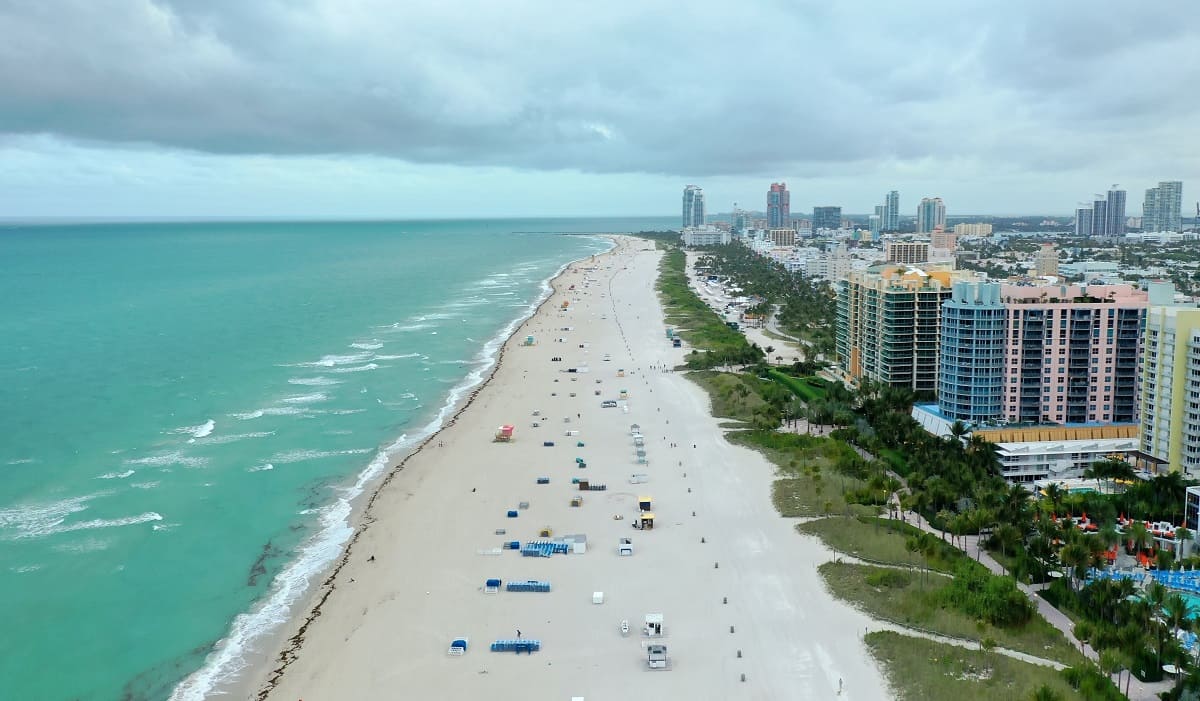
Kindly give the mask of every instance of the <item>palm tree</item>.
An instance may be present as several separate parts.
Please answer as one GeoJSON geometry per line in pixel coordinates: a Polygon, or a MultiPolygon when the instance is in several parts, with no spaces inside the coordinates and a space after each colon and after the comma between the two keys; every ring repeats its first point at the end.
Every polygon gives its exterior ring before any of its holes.
{"type": "Polygon", "coordinates": [[[1058,483],[1052,483],[1045,488],[1045,496],[1050,502],[1054,512],[1056,514],[1062,510],[1062,505],[1065,492],[1058,483]]]}
{"type": "Polygon", "coordinates": [[[1077,540],[1064,546],[1060,552],[1059,557],[1063,565],[1068,570],[1069,578],[1068,583],[1071,590],[1075,591],[1075,583],[1077,579],[1082,581],[1086,578],[1088,567],[1091,561],[1091,556],[1087,548],[1077,540]]]}
{"type": "Polygon", "coordinates": [[[970,433],[971,429],[960,420],[955,420],[949,428],[949,438],[957,442],[961,443],[965,436],[970,433]]]}
{"type": "Polygon", "coordinates": [[[1144,523],[1140,522],[1134,522],[1128,527],[1126,535],[1128,536],[1129,541],[1133,546],[1135,554],[1140,552],[1145,548],[1148,543],[1150,538],[1149,533],[1144,523]]]}
{"type": "Polygon", "coordinates": [[[1190,553],[1191,546],[1190,544],[1193,538],[1193,532],[1184,526],[1181,526],[1175,530],[1175,537],[1179,544],[1178,558],[1182,560],[1185,557],[1190,553]]]}

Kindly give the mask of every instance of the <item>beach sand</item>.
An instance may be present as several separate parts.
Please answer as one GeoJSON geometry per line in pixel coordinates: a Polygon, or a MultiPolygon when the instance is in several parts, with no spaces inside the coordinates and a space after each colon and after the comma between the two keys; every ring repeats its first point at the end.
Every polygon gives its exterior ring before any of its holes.
{"type": "Polygon", "coordinates": [[[572,265],[554,283],[553,297],[508,341],[496,373],[455,421],[410,458],[378,492],[342,565],[316,592],[284,635],[302,634],[281,674],[259,670],[255,694],[275,700],[338,701],[349,699],[619,699],[634,694],[646,699],[887,699],[886,682],[860,639],[870,620],[828,595],[815,568],[833,556],[820,543],[799,535],[774,511],[769,496],[775,468],[758,454],[725,442],[703,391],[679,374],[660,369],[681,364],[684,350],[670,348],[654,286],[661,254],[639,239],[620,237],[614,252],[572,265]],[[588,552],[540,558],[500,549],[502,541],[535,539],[544,526],[559,534],[587,534],[588,552]],[[663,613],[671,669],[648,671],[641,626],[646,613],[663,613]],[[550,593],[482,592],[488,578],[550,581],[550,593]],[[518,636],[542,643],[533,655],[489,652],[490,642],[518,636]],[[657,525],[651,532],[632,529],[639,495],[652,496],[657,525]],[[630,425],[640,424],[649,463],[636,465],[630,425]],[[459,635],[471,639],[465,656],[448,656],[446,647],[459,635]],[[578,492],[575,476],[607,485],[606,491],[578,492]],[[501,424],[516,426],[512,443],[492,442],[501,424]],[[634,556],[617,556],[621,537],[632,538],[634,556]],[[601,408],[601,400],[616,399],[623,388],[629,399],[616,408],[601,408]],[[647,484],[629,484],[633,473],[649,475],[647,484]],[[619,630],[622,619],[633,629],[626,638],[619,630]],[[593,591],[605,594],[603,604],[593,604],[593,591]],[[573,496],[583,496],[582,507],[568,505],[573,496]],[[537,345],[522,345],[531,333],[537,345]]]}

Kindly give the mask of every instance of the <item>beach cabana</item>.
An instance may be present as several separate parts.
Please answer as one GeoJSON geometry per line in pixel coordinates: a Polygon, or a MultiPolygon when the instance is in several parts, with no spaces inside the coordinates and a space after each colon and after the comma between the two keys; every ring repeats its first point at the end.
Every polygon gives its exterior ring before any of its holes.
{"type": "Polygon", "coordinates": [[[649,637],[660,637],[664,635],[664,615],[661,613],[649,613],[645,615],[643,629],[643,634],[649,637]]]}
{"type": "Polygon", "coordinates": [[[638,496],[638,507],[641,512],[651,512],[651,496],[638,496]]]}
{"type": "Polygon", "coordinates": [[[503,425],[498,428],[494,438],[494,442],[509,442],[513,439],[514,425],[503,425]]]}
{"type": "Polygon", "coordinates": [[[638,521],[640,530],[652,530],[654,526],[655,515],[651,512],[642,512],[638,521]]]}
{"type": "Polygon", "coordinates": [[[497,578],[492,578],[485,581],[484,593],[489,594],[494,594],[500,592],[501,580],[497,578]]]}
{"type": "Polygon", "coordinates": [[[465,636],[453,639],[447,651],[450,656],[462,656],[466,651],[468,647],[469,639],[465,636]]]}

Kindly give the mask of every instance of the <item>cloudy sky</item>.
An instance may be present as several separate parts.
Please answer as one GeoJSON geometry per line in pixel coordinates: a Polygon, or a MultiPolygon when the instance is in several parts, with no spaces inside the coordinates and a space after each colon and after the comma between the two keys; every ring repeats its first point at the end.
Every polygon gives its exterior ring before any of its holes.
{"type": "Polygon", "coordinates": [[[1130,190],[1130,214],[1140,213],[1142,190],[1165,178],[1184,180],[1185,213],[1200,196],[1200,1],[1164,0],[1150,4],[1112,0],[691,0],[610,0],[0,0],[0,216],[354,216],[371,217],[677,214],[683,184],[704,186],[711,211],[727,211],[733,203],[762,209],[769,182],[787,180],[795,212],[834,203],[851,212],[868,212],[890,188],[900,189],[906,213],[926,194],[945,197],[950,213],[1069,213],[1078,202],[1116,182],[1130,190]]]}

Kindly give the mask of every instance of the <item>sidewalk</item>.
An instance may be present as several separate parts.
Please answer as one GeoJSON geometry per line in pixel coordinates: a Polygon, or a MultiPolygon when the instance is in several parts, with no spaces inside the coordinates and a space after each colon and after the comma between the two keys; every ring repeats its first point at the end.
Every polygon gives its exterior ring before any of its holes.
{"type": "MultiPolygon", "coordinates": [[[[1061,631],[1068,641],[1079,649],[1085,657],[1094,662],[1098,661],[1099,655],[1091,646],[1077,639],[1073,632],[1074,624],[1071,619],[1038,594],[1036,588],[1017,581],[1017,586],[1035,605],[1039,614],[1055,627],[1061,631]]],[[[954,544],[970,558],[972,548],[976,551],[977,560],[995,575],[1008,576],[1006,569],[987,552],[981,549],[978,535],[958,537],[957,542],[948,533],[935,528],[915,512],[909,511],[903,513],[904,521],[954,544]]],[[[1158,701],[1158,694],[1171,688],[1174,682],[1166,680],[1160,682],[1146,683],[1132,677],[1129,683],[1129,693],[1128,698],[1132,701],[1158,701]]],[[[1124,692],[1124,679],[1121,688],[1124,692]]],[[[1112,681],[1117,682],[1115,674],[1112,681]]]]}

